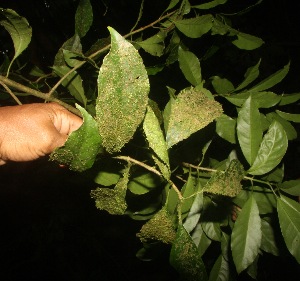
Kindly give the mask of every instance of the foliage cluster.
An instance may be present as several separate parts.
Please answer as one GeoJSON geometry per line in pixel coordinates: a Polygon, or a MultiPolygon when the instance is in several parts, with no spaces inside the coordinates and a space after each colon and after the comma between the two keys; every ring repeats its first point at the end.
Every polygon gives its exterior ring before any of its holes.
{"type": "Polygon", "coordinates": [[[219,41],[225,41],[246,53],[261,47],[264,43],[262,39],[235,29],[232,25],[229,17],[214,10],[227,4],[227,0],[216,0],[192,6],[188,0],[172,0],[158,19],[146,26],[138,28],[143,12],[143,0],[135,26],[123,37],[112,27],[107,27],[111,37],[98,40],[84,53],[82,43],[93,22],[93,8],[89,0],[80,0],[75,15],[74,35],[65,42],[57,52],[50,73],[46,73],[34,65],[26,76],[22,71],[21,58],[31,40],[32,30],[26,19],[10,9],[0,9],[0,24],[11,36],[14,48],[14,57],[7,57],[0,67],[0,84],[4,90],[1,95],[20,103],[24,94],[60,103],[74,113],[83,117],[84,123],[80,129],[72,133],[64,147],[58,149],[49,157],[88,177],[92,177],[99,187],[91,192],[97,208],[115,215],[125,215],[137,220],[147,220],[138,235],[144,245],[137,256],[142,257],[150,249],[161,243],[171,243],[170,262],[178,271],[184,280],[236,280],[239,274],[245,271],[255,280],[259,270],[257,266],[259,258],[265,252],[278,256],[288,251],[300,264],[300,206],[296,199],[300,196],[300,180],[286,178],[283,160],[290,142],[298,138],[294,124],[300,122],[300,115],[286,111],[287,106],[297,103],[300,98],[300,93],[278,94],[271,90],[288,75],[290,63],[264,79],[260,78],[260,60],[245,71],[244,78],[238,84],[216,74],[210,77],[203,77],[201,66],[204,58],[188,48],[190,40],[202,40],[210,45],[204,57],[213,57],[216,51],[221,51],[219,41]],[[151,78],[178,67],[188,86],[176,90],[163,80],[167,95],[151,92],[151,78]],[[206,265],[202,256],[211,250],[212,243],[218,245],[213,266],[206,265]],[[239,212],[237,219],[233,221],[231,212],[237,205],[239,212]],[[151,66],[145,64],[143,57],[153,57],[151,66]],[[218,41],[210,41],[214,36],[218,41]]]}

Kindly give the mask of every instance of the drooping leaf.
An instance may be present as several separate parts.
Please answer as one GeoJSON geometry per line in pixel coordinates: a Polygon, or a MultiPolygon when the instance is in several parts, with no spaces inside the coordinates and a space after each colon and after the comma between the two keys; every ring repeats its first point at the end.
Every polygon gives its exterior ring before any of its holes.
{"type": "Polygon", "coordinates": [[[231,239],[231,246],[234,263],[236,267],[238,273],[239,273],[246,269],[249,265],[253,263],[258,254],[259,248],[261,244],[262,235],[261,228],[261,220],[259,215],[259,211],[255,200],[253,196],[250,196],[238,216],[233,229],[231,239]]]}
{"type": "Polygon", "coordinates": [[[289,198],[285,196],[281,195],[277,202],[277,207],[279,222],[282,234],[287,247],[290,252],[295,258],[300,265],[300,204],[289,198]]]}
{"type": "Polygon", "coordinates": [[[230,163],[228,167],[225,171],[218,171],[212,175],[212,176],[204,187],[204,190],[209,193],[232,197],[236,196],[242,189],[241,182],[244,176],[244,171],[243,167],[239,161],[234,158],[230,163]]]}
{"type": "Polygon", "coordinates": [[[184,50],[180,47],[178,49],[178,60],[180,68],[184,75],[187,80],[194,86],[196,86],[202,83],[201,68],[199,59],[192,52],[184,50]]]}
{"type": "MultiPolygon", "coordinates": [[[[85,107],[87,103],[87,99],[85,95],[81,77],[80,76],[76,71],[74,71],[66,77],[62,82],[62,85],[67,88],[72,96],[78,101],[84,105],[84,107],[85,107]]],[[[70,68],[66,66],[53,66],[54,71],[58,76],[62,77],[70,71],[70,68]]]]}
{"type": "Polygon", "coordinates": [[[168,148],[183,140],[187,138],[192,134],[205,127],[206,126],[222,114],[222,109],[221,105],[217,102],[208,98],[205,94],[192,88],[184,90],[180,92],[175,100],[172,98],[165,108],[169,107],[168,114],[164,114],[164,119],[167,125],[167,128],[165,123],[166,135],[166,140],[168,148]]]}
{"type": "Polygon", "coordinates": [[[228,80],[229,79],[218,77],[220,76],[214,76],[210,79],[212,80],[212,84],[216,92],[221,95],[225,95],[233,91],[234,89],[233,83],[228,80]]]}
{"type": "Polygon", "coordinates": [[[89,30],[92,24],[93,20],[93,10],[91,5],[90,0],[80,0],[75,14],[75,31],[81,38],[84,37],[89,30]]]}
{"type": "Polygon", "coordinates": [[[278,95],[272,92],[252,92],[249,91],[240,93],[236,94],[233,94],[229,96],[225,96],[225,98],[233,104],[237,106],[242,106],[247,99],[251,96],[252,100],[256,102],[258,108],[269,108],[274,106],[280,102],[281,96],[278,95]]]}
{"type": "Polygon", "coordinates": [[[276,113],[283,118],[288,121],[294,122],[296,123],[300,123],[300,114],[293,114],[285,112],[278,110],[276,110],[276,113]]]}
{"type": "Polygon", "coordinates": [[[222,138],[234,144],[236,143],[236,119],[232,119],[232,118],[224,114],[221,115],[221,116],[216,119],[216,133],[222,138]]]}
{"type": "Polygon", "coordinates": [[[82,112],[83,120],[83,125],[77,130],[71,133],[68,139],[63,147],[58,148],[50,154],[50,159],[57,161],[62,164],[67,165],[71,170],[78,171],[83,171],[88,169],[92,167],[97,156],[101,149],[101,144],[102,140],[99,134],[96,122],[91,115],[88,114],[83,108],[78,105],[75,106],[82,112]]]}
{"type": "Polygon", "coordinates": [[[228,1],[226,0],[212,0],[212,1],[198,5],[192,6],[192,8],[194,8],[204,10],[213,8],[219,5],[225,4],[228,1]]]}
{"type": "Polygon", "coordinates": [[[262,219],[261,222],[262,235],[261,250],[262,250],[269,253],[274,255],[277,256],[279,255],[279,249],[277,245],[276,240],[274,229],[270,223],[266,220],[262,219]]]}
{"type": "Polygon", "coordinates": [[[165,47],[164,42],[164,40],[166,36],[166,34],[162,32],[158,32],[157,34],[142,41],[139,41],[135,43],[144,49],[144,50],[154,56],[158,56],[158,57],[162,56],[165,47]]]}
{"type": "Polygon", "coordinates": [[[252,165],[257,155],[262,138],[263,133],[260,122],[260,114],[255,102],[253,101],[251,95],[245,102],[239,112],[237,120],[237,134],[238,140],[244,156],[249,164],[252,165]]]}
{"type": "Polygon", "coordinates": [[[144,131],[148,142],[150,147],[156,154],[164,163],[169,169],[169,159],[166,142],[158,120],[154,112],[150,106],[147,107],[147,112],[144,119],[143,126],[144,131]]]}
{"type": "Polygon", "coordinates": [[[228,261],[225,260],[223,256],[224,255],[219,255],[211,270],[209,277],[209,281],[225,281],[230,280],[230,270],[228,261]]]}
{"type": "Polygon", "coordinates": [[[103,145],[110,153],[118,151],[130,140],[144,117],[148,101],[149,83],[147,73],[141,58],[136,49],[117,32],[113,28],[109,27],[111,35],[111,49],[108,55],[104,58],[103,63],[100,69],[98,79],[98,96],[96,102],[96,118],[99,128],[99,132],[103,139],[103,145]]]}
{"type": "Polygon", "coordinates": [[[282,126],[279,122],[275,120],[270,126],[267,133],[264,136],[253,164],[247,172],[253,175],[261,175],[266,173],[270,171],[276,167],[280,162],[285,154],[288,146],[288,141],[287,136],[282,126]]]}
{"type": "Polygon", "coordinates": [[[203,262],[196,246],[187,232],[184,227],[180,224],[177,231],[176,237],[172,245],[170,256],[170,264],[178,271],[181,276],[182,280],[189,281],[201,280],[202,281],[207,281],[208,277],[206,272],[204,263],[203,262]]]}
{"type": "Polygon", "coordinates": [[[14,48],[15,53],[13,58],[12,58],[8,68],[7,73],[9,73],[11,66],[16,58],[27,48],[31,40],[32,33],[32,29],[25,17],[22,17],[13,10],[9,9],[4,9],[0,8],[0,25],[3,26],[10,35],[13,42],[14,48]]]}
{"type": "Polygon", "coordinates": [[[125,199],[129,178],[130,164],[124,169],[123,176],[119,180],[113,189],[109,188],[101,188],[99,187],[91,191],[90,195],[95,201],[96,207],[100,210],[105,210],[113,215],[123,215],[127,208],[127,204],[125,199]]]}
{"type": "Polygon", "coordinates": [[[239,90],[243,89],[253,82],[259,75],[259,68],[261,61],[261,59],[260,59],[257,64],[253,66],[248,68],[244,76],[245,79],[243,81],[235,90],[235,91],[239,91],[239,90]]]}
{"type": "Polygon", "coordinates": [[[249,50],[253,50],[259,48],[264,42],[261,38],[248,34],[240,32],[236,33],[237,39],[233,40],[232,43],[237,47],[240,49],[249,50]]]}
{"type": "Polygon", "coordinates": [[[284,67],[268,77],[250,89],[250,91],[254,92],[263,91],[271,88],[283,80],[288,73],[289,71],[290,63],[284,66],[284,67]]]}
{"type": "Polygon", "coordinates": [[[172,243],[175,239],[176,235],[176,233],[172,219],[171,215],[169,214],[167,210],[163,207],[160,211],[155,214],[147,223],[143,225],[140,231],[137,235],[143,243],[159,241],[168,244],[172,243]]]}
{"type": "Polygon", "coordinates": [[[213,22],[213,16],[210,14],[206,14],[208,15],[205,15],[193,18],[177,20],[174,23],[177,28],[185,35],[188,37],[193,38],[198,38],[205,34],[206,33],[212,28],[213,22]]]}

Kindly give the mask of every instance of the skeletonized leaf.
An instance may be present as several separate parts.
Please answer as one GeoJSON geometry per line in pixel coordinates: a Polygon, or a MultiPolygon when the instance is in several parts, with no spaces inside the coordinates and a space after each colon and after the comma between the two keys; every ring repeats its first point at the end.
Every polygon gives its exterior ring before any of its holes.
{"type": "Polygon", "coordinates": [[[272,87],[282,81],[289,71],[290,63],[284,66],[284,67],[268,77],[262,81],[258,84],[251,88],[250,91],[263,91],[268,89],[272,87]]]}
{"type": "Polygon", "coordinates": [[[259,211],[255,200],[253,196],[250,196],[238,216],[233,229],[231,239],[231,246],[233,258],[238,273],[239,273],[246,269],[249,265],[253,263],[258,254],[259,248],[261,244],[261,239],[262,235],[261,228],[261,220],[259,215],[259,211]]]}
{"type": "Polygon", "coordinates": [[[193,38],[198,38],[205,34],[206,33],[212,28],[213,22],[213,16],[210,14],[206,14],[208,15],[205,15],[193,18],[178,20],[174,22],[175,26],[185,35],[188,37],[193,38]]]}
{"type": "Polygon", "coordinates": [[[222,114],[222,106],[217,102],[209,98],[204,94],[200,91],[193,88],[189,88],[181,91],[178,95],[176,99],[171,98],[170,102],[167,104],[166,108],[170,107],[169,108],[167,117],[165,113],[164,118],[166,123],[165,128],[167,128],[166,135],[166,140],[168,148],[183,140],[187,138],[192,134],[203,128],[213,121],[222,114]]]}
{"type": "Polygon", "coordinates": [[[83,116],[83,125],[77,130],[71,133],[69,137],[64,146],[57,149],[50,155],[50,159],[58,162],[68,166],[72,170],[79,171],[83,171],[92,167],[93,164],[97,155],[100,151],[101,143],[101,138],[99,134],[96,122],[91,115],[88,114],[83,108],[78,105],[75,106],[79,109],[83,116]]]}
{"type": "Polygon", "coordinates": [[[285,131],[282,126],[278,121],[274,120],[270,126],[262,141],[253,164],[247,172],[253,175],[261,175],[266,173],[270,171],[278,165],[282,159],[286,152],[288,145],[288,140],[285,131]]]}
{"type": "Polygon", "coordinates": [[[300,262],[300,204],[285,196],[281,195],[277,202],[277,208],[279,220],[281,231],[285,241],[287,247],[290,252],[296,259],[299,264],[300,262]]]}
{"type": "Polygon", "coordinates": [[[249,164],[252,165],[257,155],[262,138],[263,133],[260,122],[260,114],[255,102],[253,101],[251,96],[245,101],[245,102],[239,112],[237,120],[237,134],[238,140],[244,156],[249,164]]]}
{"type": "Polygon", "coordinates": [[[8,9],[4,9],[0,8],[0,21],[0,25],[2,25],[10,35],[13,42],[15,54],[11,61],[7,72],[9,73],[10,68],[15,59],[27,48],[31,40],[32,32],[32,30],[26,18],[19,16],[14,10],[8,9]],[[2,17],[5,19],[1,19],[2,17]]]}
{"type": "Polygon", "coordinates": [[[117,152],[132,138],[137,128],[143,120],[148,101],[149,83],[147,73],[142,60],[136,49],[117,32],[113,28],[109,27],[111,35],[111,49],[108,55],[104,58],[103,63],[100,69],[98,79],[98,96],[96,102],[96,120],[98,124],[100,134],[103,139],[103,146],[110,152],[117,152]]]}
{"type": "Polygon", "coordinates": [[[180,68],[184,75],[187,80],[194,86],[201,84],[202,80],[200,62],[198,58],[192,52],[184,50],[180,47],[178,49],[178,60],[180,68]]]}
{"type": "Polygon", "coordinates": [[[232,41],[233,44],[240,49],[249,50],[253,50],[260,47],[264,42],[261,38],[248,34],[240,32],[236,33],[237,39],[232,41]]]}
{"type": "Polygon", "coordinates": [[[194,281],[196,280],[207,281],[208,277],[206,272],[204,263],[203,262],[196,246],[187,232],[181,223],[178,228],[175,240],[172,245],[170,256],[170,264],[178,271],[184,281],[194,281]]]}
{"type": "Polygon", "coordinates": [[[90,0],[80,0],[75,14],[75,30],[77,34],[81,37],[84,37],[90,28],[92,24],[93,20],[93,10],[91,5],[90,0]]]}

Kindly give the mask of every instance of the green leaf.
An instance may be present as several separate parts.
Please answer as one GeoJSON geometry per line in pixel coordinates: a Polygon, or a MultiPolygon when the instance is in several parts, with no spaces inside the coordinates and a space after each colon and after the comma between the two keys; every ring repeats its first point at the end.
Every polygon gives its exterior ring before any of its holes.
{"type": "Polygon", "coordinates": [[[205,15],[193,18],[178,20],[174,21],[175,26],[185,35],[188,37],[193,38],[198,38],[205,34],[206,33],[212,28],[213,22],[213,16],[210,14],[206,14],[208,15],[205,15]]]}
{"type": "MultiPolygon", "coordinates": [[[[76,71],[74,71],[68,75],[62,82],[62,85],[67,88],[72,96],[86,107],[87,101],[87,99],[85,95],[81,77],[80,76],[76,71]]],[[[70,68],[66,66],[53,66],[54,71],[58,76],[62,77],[70,71],[70,68]]]]}
{"type": "Polygon", "coordinates": [[[260,122],[260,114],[255,102],[253,101],[251,95],[247,100],[246,100],[238,114],[237,123],[237,135],[240,146],[244,156],[249,164],[252,165],[257,155],[262,138],[262,134],[263,134],[260,122]]]}
{"type": "Polygon", "coordinates": [[[228,141],[233,144],[237,143],[236,142],[236,120],[224,114],[221,115],[221,116],[216,119],[216,133],[222,138],[228,141]]]}
{"type": "Polygon", "coordinates": [[[167,7],[166,11],[167,11],[173,8],[178,4],[180,0],[171,0],[168,7],[167,7]]]}
{"type": "Polygon", "coordinates": [[[183,225],[185,229],[186,229],[188,233],[191,233],[199,222],[200,214],[201,211],[203,207],[203,193],[201,193],[192,198],[194,199],[194,200],[190,209],[188,215],[185,220],[183,225]]]}
{"type": "Polygon", "coordinates": [[[199,59],[192,52],[183,50],[180,46],[178,49],[178,60],[180,68],[184,75],[187,80],[194,86],[196,86],[202,83],[201,69],[199,59]]]}
{"type": "Polygon", "coordinates": [[[201,223],[198,223],[192,233],[192,239],[196,246],[197,246],[199,253],[200,256],[202,256],[206,251],[210,245],[212,241],[212,240],[208,238],[202,228],[201,223]]]}
{"type": "Polygon", "coordinates": [[[137,128],[143,120],[148,101],[149,83],[147,73],[142,60],[136,49],[112,28],[108,27],[111,34],[111,49],[108,55],[104,58],[103,63],[100,69],[98,79],[98,97],[96,101],[96,120],[98,124],[100,134],[103,139],[103,145],[110,153],[119,151],[133,136],[137,128]]]}
{"type": "Polygon", "coordinates": [[[277,247],[276,238],[275,234],[274,229],[271,224],[267,221],[263,219],[261,221],[262,236],[261,249],[262,250],[269,253],[274,255],[277,256],[279,255],[279,248],[277,247]]]}
{"type": "Polygon", "coordinates": [[[242,106],[243,102],[244,103],[250,95],[253,101],[254,100],[259,108],[268,108],[272,107],[280,102],[281,97],[278,95],[272,92],[251,92],[247,91],[249,92],[244,92],[236,94],[233,94],[229,96],[225,96],[225,98],[233,104],[237,106],[242,106]]]}
{"type": "Polygon", "coordinates": [[[234,263],[236,267],[238,273],[240,273],[253,263],[258,254],[261,243],[262,236],[261,227],[261,220],[259,216],[259,211],[255,200],[253,196],[250,196],[238,216],[233,229],[231,239],[231,246],[234,263]]]}
{"type": "Polygon", "coordinates": [[[203,223],[202,221],[201,224],[202,228],[207,237],[212,240],[220,242],[221,240],[221,231],[220,224],[219,222],[207,221],[204,219],[203,223]]]}
{"type": "Polygon", "coordinates": [[[142,41],[136,42],[136,44],[143,48],[145,51],[154,56],[158,56],[159,57],[163,55],[164,49],[165,48],[164,41],[166,34],[163,32],[158,32],[157,34],[142,41]]]}
{"type": "Polygon", "coordinates": [[[249,91],[255,92],[262,91],[266,90],[271,88],[283,80],[288,73],[289,71],[290,63],[284,66],[284,67],[268,77],[262,81],[258,84],[251,88],[249,91]]]}
{"type": "Polygon", "coordinates": [[[148,142],[150,147],[162,161],[166,164],[168,168],[170,167],[169,162],[169,158],[168,154],[167,147],[163,133],[161,129],[160,124],[154,112],[150,106],[148,106],[147,109],[143,124],[143,128],[148,142]]]}
{"type": "Polygon", "coordinates": [[[182,280],[189,281],[201,280],[202,281],[207,281],[208,277],[206,272],[204,263],[203,262],[196,246],[187,232],[184,227],[180,224],[178,228],[175,240],[172,245],[170,256],[170,264],[178,271],[182,278],[182,280]]]}
{"type": "Polygon", "coordinates": [[[16,58],[27,48],[31,40],[32,33],[32,29],[29,24],[26,18],[19,16],[14,10],[8,9],[4,9],[0,8],[0,25],[3,26],[10,35],[13,42],[14,48],[15,53],[13,58],[12,58],[8,68],[7,73],[9,73],[11,66],[16,58]]]}
{"type": "Polygon", "coordinates": [[[234,89],[233,83],[228,80],[229,79],[218,77],[220,76],[213,76],[212,79],[212,84],[216,92],[221,95],[225,95],[233,91],[234,89]]]}
{"type": "Polygon", "coordinates": [[[84,37],[90,28],[92,24],[93,20],[93,10],[91,5],[90,0],[80,0],[75,14],[75,31],[81,38],[84,37]]]}
{"type": "Polygon", "coordinates": [[[248,34],[240,32],[236,33],[237,39],[232,41],[233,44],[240,49],[249,50],[253,50],[260,47],[264,42],[261,38],[248,34]]]}
{"type": "Polygon", "coordinates": [[[299,179],[297,180],[292,180],[286,181],[279,185],[280,189],[285,192],[293,196],[300,196],[300,181],[299,179]]]}
{"type": "Polygon", "coordinates": [[[300,265],[300,204],[285,196],[281,195],[277,202],[277,207],[279,222],[282,234],[285,241],[287,247],[290,252],[296,259],[300,265]]]}
{"type": "Polygon", "coordinates": [[[300,98],[300,93],[295,93],[291,94],[284,94],[281,96],[281,100],[279,104],[281,106],[286,105],[297,102],[300,98]]]}
{"type": "Polygon", "coordinates": [[[125,200],[126,193],[127,189],[127,185],[129,180],[129,176],[130,164],[125,169],[122,176],[116,185],[113,189],[107,188],[97,188],[91,191],[90,195],[95,201],[96,207],[100,210],[105,210],[113,215],[123,215],[127,208],[127,204],[125,200]]]}
{"type": "Polygon", "coordinates": [[[192,6],[192,8],[194,8],[204,10],[213,8],[219,5],[225,4],[228,1],[226,0],[212,0],[212,1],[198,5],[192,6]]]}
{"type": "Polygon", "coordinates": [[[259,75],[259,68],[261,61],[261,59],[260,59],[257,64],[253,66],[248,68],[244,76],[245,79],[243,81],[235,90],[235,91],[239,91],[239,90],[243,89],[253,82],[255,80],[256,80],[259,75]]]}
{"type": "Polygon", "coordinates": [[[209,281],[225,281],[230,280],[230,270],[228,261],[225,260],[223,256],[224,255],[219,255],[211,270],[209,277],[209,281]]]}
{"type": "Polygon", "coordinates": [[[64,146],[56,149],[50,156],[50,160],[54,160],[69,167],[69,169],[76,171],[83,171],[91,168],[97,156],[100,151],[101,145],[101,138],[98,132],[97,125],[95,121],[92,116],[87,113],[83,108],[78,105],[75,106],[82,112],[83,120],[83,125],[77,130],[71,133],[69,137],[64,146]]]}
{"type": "Polygon", "coordinates": [[[267,173],[273,169],[279,164],[286,152],[288,145],[288,140],[285,131],[280,123],[276,121],[273,121],[269,128],[268,132],[264,136],[253,164],[247,172],[253,175],[261,175],[267,173]]]}
{"type": "Polygon", "coordinates": [[[206,126],[222,114],[222,109],[221,105],[217,102],[208,98],[202,92],[192,88],[181,90],[176,99],[171,99],[167,105],[165,111],[169,112],[169,114],[164,114],[165,125],[166,131],[166,140],[168,148],[183,140],[187,138],[192,134],[205,127],[206,126]],[[169,107],[168,111],[166,109],[169,107]]]}
{"type": "Polygon", "coordinates": [[[296,123],[300,123],[300,114],[294,114],[288,113],[278,110],[276,110],[276,112],[279,116],[288,121],[294,122],[296,123]]]}

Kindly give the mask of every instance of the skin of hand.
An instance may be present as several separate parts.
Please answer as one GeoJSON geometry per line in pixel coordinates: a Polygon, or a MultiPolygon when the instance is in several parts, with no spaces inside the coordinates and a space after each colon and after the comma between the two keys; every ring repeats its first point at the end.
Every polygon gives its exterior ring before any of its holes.
{"type": "Polygon", "coordinates": [[[56,103],[34,103],[22,105],[0,107],[0,165],[4,164],[8,161],[31,161],[51,153],[55,148],[63,146],[70,133],[78,129],[82,124],[82,119],[70,112],[62,106],[56,103]]]}

